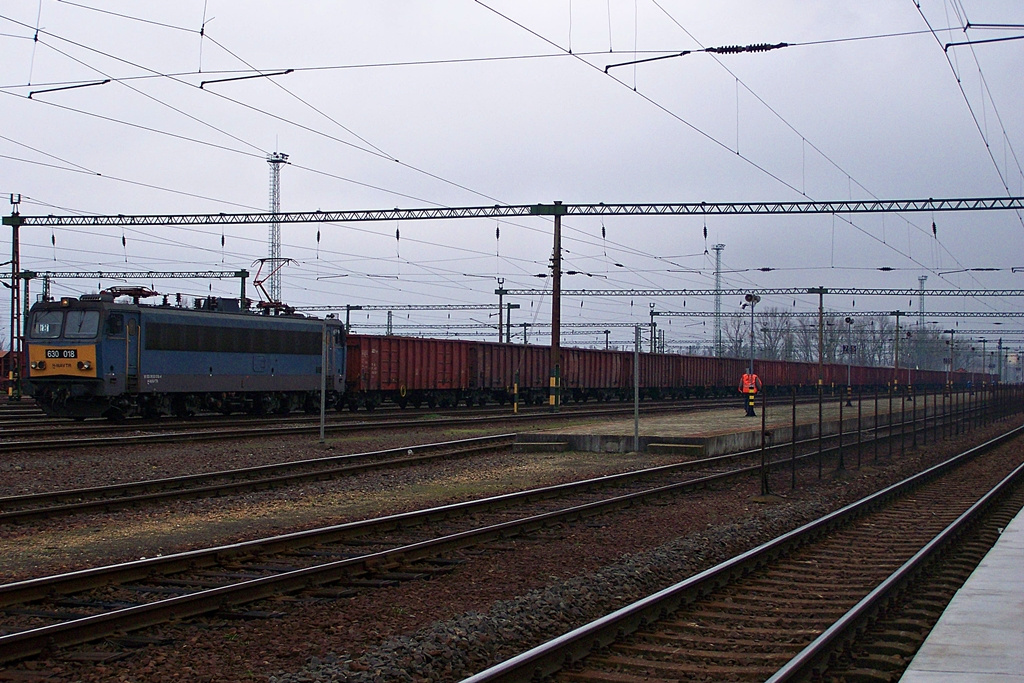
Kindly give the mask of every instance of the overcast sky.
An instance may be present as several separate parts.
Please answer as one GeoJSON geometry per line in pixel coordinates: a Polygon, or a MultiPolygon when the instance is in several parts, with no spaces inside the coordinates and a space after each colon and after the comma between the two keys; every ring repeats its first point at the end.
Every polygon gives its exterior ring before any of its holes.
{"type": "MultiPolygon", "coordinates": [[[[1021,196],[1024,192],[1024,40],[945,47],[948,43],[1023,36],[1024,29],[995,29],[985,25],[1024,24],[1024,5],[1018,1],[804,0],[790,2],[646,0],[485,0],[284,2],[215,0],[165,2],[6,0],[0,8],[0,213],[9,214],[8,194],[21,194],[21,214],[175,214],[260,211],[268,209],[269,151],[290,155],[280,177],[282,211],[379,209],[538,203],[716,202],[1021,196]],[[789,47],[764,52],[715,55],[703,47],[789,43],[789,47]],[[686,51],[689,55],[605,70],[607,65],[686,51]],[[287,71],[292,73],[216,83],[208,81],[287,71]]],[[[713,288],[715,243],[723,243],[723,287],[916,287],[924,274],[929,288],[1024,288],[1024,224],[1016,212],[854,216],[692,217],[576,217],[565,220],[565,269],[589,273],[564,278],[564,288],[713,288]]],[[[551,223],[541,218],[283,226],[283,299],[292,306],[496,302],[497,277],[509,288],[543,288],[551,246],[551,223]]],[[[249,270],[268,251],[266,226],[189,228],[23,229],[23,270],[249,270]]],[[[660,310],[713,310],[708,299],[566,297],[564,322],[647,322],[651,302],[660,310]]],[[[167,293],[234,295],[236,281],[140,282],[167,293]]],[[[930,299],[930,310],[1024,311],[1020,300],[930,299]]],[[[825,298],[831,310],[917,310],[917,301],[837,297],[825,298]]],[[[670,341],[711,339],[711,323],[679,318],[664,323],[670,341]]],[[[549,322],[549,300],[523,297],[512,322],[549,322]]],[[[59,280],[54,295],[78,294],[125,282],[59,280]]],[[[813,311],[817,297],[768,297],[759,305],[813,311]]],[[[448,313],[401,313],[395,324],[447,324],[448,313]]],[[[452,324],[487,322],[487,311],[451,313],[452,324]]],[[[355,323],[382,324],[386,315],[362,313],[355,323]]],[[[959,326],[993,330],[992,321],[962,321],[959,326]]],[[[722,310],[739,311],[739,297],[729,297],[722,310]]],[[[631,331],[617,328],[612,339],[631,339],[631,331]]],[[[590,344],[604,335],[574,337],[590,344]]]]}

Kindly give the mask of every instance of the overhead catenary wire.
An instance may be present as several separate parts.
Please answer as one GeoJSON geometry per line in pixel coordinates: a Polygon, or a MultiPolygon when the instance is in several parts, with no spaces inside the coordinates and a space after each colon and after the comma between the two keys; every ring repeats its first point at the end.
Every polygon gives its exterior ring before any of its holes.
{"type": "MultiPolygon", "coordinates": [[[[604,74],[617,83],[626,87],[641,98],[720,148],[729,152],[755,169],[789,189],[799,193],[800,190],[777,174],[737,150],[731,148],[725,143],[673,111],[650,96],[638,90],[634,85],[630,85],[610,74],[604,74]]],[[[474,0],[475,3],[557,49],[565,50],[565,48],[508,15],[490,6],[481,0],[474,0]]],[[[878,237],[852,221],[842,216],[839,218],[866,236],[907,259],[923,267],[928,267],[914,258],[908,253],[878,237]]],[[[603,72],[601,68],[576,55],[572,55],[588,67],[603,72]]],[[[656,0],[651,1],[663,11],[656,0]]]]}
{"type": "MultiPolygon", "coordinates": [[[[933,28],[919,3],[914,0],[914,5],[938,44],[942,47],[944,56],[955,78],[957,86],[984,144],[985,149],[1006,193],[1011,194],[1009,184],[993,153],[991,144],[972,104],[964,88],[963,81],[950,56],[949,50],[945,48],[941,39],[938,34],[939,29],[933,28]]],[[[980,65],[975,54],[975,62],[978,68],[978,72],[984,85],[1002,132],[1004,144],[1009,146],[1013,158],[1017,166],[1018,174],[1024,175],[1024,170],[1011,143],[1001,116],[988,88],[980,65]]],[[[1017,211],[1018,220],[1024,228],[1024,215],[1017,211]]],[[[967,22],[964,22],[964,30],[967,31],[967,22]]]]}
{"type": "MultiPolygon", "coordinates": [[[[877,195],[860,182],[854,180],[852,175],[843,169],[841,165],[817,145],[812,142],[775,108],[743,81],[724,63],[713,55],[718,64],[774,116],[801,139],[801,145],[807,145],[826,161],[872,197],[877,199],[877,195]]],[[[813,46],[834,43],[848,42],[856,40],[867,40],[928,34],[929,30],[882,34],[852,38],[815,41],[793,42],[790,46],[813,46]]],[[[666,17],[692,40],[703,48],[703,44],[656,0],[651,1],[666,17]]],[[[844,217],[839,218],[898,253],[909,258],[909,253],[904,253],[888,243],[883,236],[881,240],[860,228],[844,217]]],[[[924,230],[901,215],[901,219],[914,226],[920,233],[924,230]]],[[[801,195],[806,197],[806,182],[799,191],[801,195]]],[[[950,256],[954,256],[940,240],[940,244],[950,256]]],[[[913,261],[924,267],[923,263],[913,261]]]]}
{"type": "MultiPolygon", "coordinates": [[[[416,198],[406,195],[375,186],[360,182],[353,179],[341,177],[324,171],[320,171],[296,164],[294,165],[299,168],[344,180],[356,184],[388,192],[409,198],[416,198]]],[[[408,164],[403,164],[403,165],[428,176],[456,186],[457,187],[484,197],[490,200],[494,200],[494,198],[486,194],[478,192],[460,184],[458,184],[426,171],[419,169],[408,164]]],[[[74,41],[67,41],[77,46],[92,50],[100,54],[113,59],[117,59],[133,66],[137,68],[146,69],[146,67],[143,67],[127,60],[122,60],[101,50],[95,50],[74,41]]],[[[250,105],[245,104],[231,98],[225,98],[236,104],[254,109],[260,112],[272,116],[276,116],[261,109],[255,108],[250,105]]],[[[332,136],[327,136],[335,140],[344,144],[352,144],[332,136]]],[[[385,156],[385,158],[400,163],[396,158],[385,156]]],[[[320,132],[307,127],[299,126],[301,127],[314,132],[320,132]]],[[[255,145],[248,145],[255,149],[259,148],[255,145]]],[[[261,156],[254,153],[249,153],[253,156],[261,156]]],[[[298,125],[293,122],[285,120],[294,125],[298,125]]],[[[104,72],[97,70],[98,73],[104,73],[104,72]]],[[[59,39],[66,40],[57,36],[59,39]]],[[[217,94],[221,97],[225,96],[217,94]]],[[[137,89],[132,88],[137,92],[137,89]]],[[[154,98],[150,98],[159,101],[154,98]]],[[[1,18],[7,18],[5,17],[0,17],[1,18]]],[[[152,72],[154,71],[147,69],[152,72]]]]}
{"type": "MultiPolygon", "coordinates": [[[[633,269],[629,268],[623,269],[628,271],[633,270],[640,272],[644,272],[648,270],[648,269],[640,267],[638,267],[633,269]]],[[[651,255],[645,255],[645,257],[651,257],[651,255]]],[[[627,265],[629,265],[629,261],[626,261],[627,265]]]]}

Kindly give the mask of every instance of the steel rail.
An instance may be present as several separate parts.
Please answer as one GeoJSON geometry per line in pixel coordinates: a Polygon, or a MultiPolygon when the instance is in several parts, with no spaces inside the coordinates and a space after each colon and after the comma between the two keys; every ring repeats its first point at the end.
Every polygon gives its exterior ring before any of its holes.
{"type": "Polygon", "coordinates": [[[808,680],[814,671],[823,668],[823,664],[838,650],[854,639],[858,631],[885,607],[888,602],[906,585],[919,575],[923,568],[954,542],[1012,487],[1024,479],[1024,464],[1021,464],[930,541],[866,596],[773,675],[766,683],[785,683],[798,680],[808,680]]]}
{"type": "Polygon", "coordinates": [[[0,499],[0,523],[20,523],[30,520],[92,511],[116,509],[151,502],[217,496],[283,485],[319,481],[376,469],[413,466],[441,458],[469,455],[513,444],[515,434],[501,434],[454,441],[416,445],[363,453],[332,456],[176,477],[163,478],[120,484],[5,497],[0,499]]]}
{"type": "MultiPolygon", "coordinates": [[[[114,437],[91,437],[34,441],[7,441],[0,443],[0,452],[21,451],[30,451],[122,445],[136,445],[154,443],[168,443],[245,438],[299,435],[317,433],[320,427],[316,424],[291,426],[269,426],[254,423],[243,428],[180,431],[157,434],[137,434],[114,437]]],[[[425,428],[460,426],[517,420],[550,420],[626,413],[626,408],[617,409],[613,408],[582,413],[569,413],[561,414],[541,413],[516,417],[510,413],[482,417],[470,415],[463,417],[432,419],[410,418],[395,420],[364,421],[353,423],[327,423],[325,428],[328,433],[342,433],[382,429],[425,428]]],[[[145,425],[128,425],[127,429],[142,429],[145,425]]],[[[648,411],[658,411],[659,407],[651,406],[648,411]]],[[[666,406],[660,410],[673,409],[666,406]]]]}
{"type": "MultiPolygon", "coordinates": [[[[70,592],[107,584],[113,576],[125,570],[131,570],[124,576],[128,579],[176,570],[180,566],[190,566],[210,558],[258,552],[276,552],[304,545],[334,542],[373,531],[443,519],[454,514],[469,514],[486,509],[563,496],[573,492],[606,486],[637,478],[650,476],[707,463],[703,461],[692,461],[688,463],[679,463],[536,488],[391,515],[215,547],[82,570],[53,576],[0,585],[0,607],[43,597],[52,591],[70,592]]],[[[745,468],[716,475],[745,474],[751,470],[745,468]]]]}
{"type": "Polygon", "coordinates": [[[985,452],[1024,434],[1024,426],[1020,426],[928,469],[778,537],[761,545],[603,617],[465,679],[462,683],[524,683],[542,678],[562,669],[567,664],[580,660],[598,648],[606,646],[625,634],[634,632],[645,623],[650,623],[744,574],[748,571],[786,553],[820,535],[845,524],[851,520],[985,452]]]}
{"type": "MultiPolygon", "coordinates": [[[[234,429],[214,429],[206,431],[193,430],[156,434],[137,434],[120,437],[92,437],[69,439],[53,439],[38,441],[25,440],[0,442],[0,452],[52,450],[57,449],[155,443],[171,443],[184,441],[215,440],[253,437],[253,430],[259,430],[258,436],[285,436],[318,433],[318,424],[273,427],[253,421],[238,423],[245,426],[234,429]]],[[[326,423],[327,433],[345,433],[380,429],[427,428],[522,422],[527,421],[552,421],[633,414],[633,407],[616,407],[586,408],[564,407],[560,413],[523,411],[518,414],[507,412],[482,415],[471,413],[464,416],[426,419],[420,417],[367,421],[326,423]]],[[[705,400],[689,400],[680,402],[650,403],[641,407],[642,413],[656,413],[684,409],[714,409],[722,406],[720,402],[709,403],[705,400]]],[[[161,429],[158,424],[145,424],[113,425],[116,430],[161,429]]],[[[94,427],[97,431],[109,430],[110,426],[94,427]]],[[[728,399],[724,403],[731,405],[736,403],[734,399],[728,399]]],[[[175,429],[178,425],[170,425],[167,429],[175,429]]]]}
{"type": "MultiPolygon", "coordinates": [[[[106,511],[166,500],[192,499],[329,479],[378,468],[412,466],[440,458],[466,455],[496,447],[500,441],[514,439],[515,434],[502,434],[448,442],[400,447],[373,452],[332,456],[176,477],[130,482],[121,484],[0,497],[0,523],[20,523],[37,519],[96,511],[106,511]],[[359,461],[413,453],[417,454],[373,462],[359,461]],[[444,451],[437,454],[428,454],[434,450],[444,451]]],[[[841,433],[823,435],[822,440],[831,444],[839,439],[860,434],[862,446],[897,437],[896,433],[882,435],[896,427],[887,423],[868,427],[844,429],[841,433]]],[[[928,428],[928,421],[955,419],[949,412],[924,417],[920,415],[903,423],[904,439],[928,428]]],[[[760,454],[756,449],[680,463],[682,467],[721,464],[760,454]]],[[[813,435],[800,440],[769,444],[764,450],[768,458],[777,453],[789,453],[794,446],[801,448],[816,446],[820,438],[813,435]]],[[[961,419],[972,419],[985,412],[985,408],[978,406],[961,419]]],[[[837,444],[822,449],[823,458],[839,450],[837,444]]],[[[767,464],[776,469],[787,466],[788,462],[781,460],[767,464]]],[[[802,452],[800,459],[814,455],[802,452]]],[[[847,450],[856,447],[847,443],[847,450]]]]}
{"type": "MultiPolygon", "coordinates": [[[[363,555],[211,589],[11,634],[0,636],[0,662],[25,658],[54,647],[66,647],[98,639],[119,631],[135,630],[174,619],[200,615],[223,608],[335,582],[360,569],[395,562],[407,563],[432,557],[451,550],[539,530],[556,523],[625,507],[644,499],[706,486],[753,472],[758,466],[716,474],[478,528],[363,555]]],[[[10,605],[10,594],[19,591],[17,603],[43,598],[54,591],[58,578],[61,592],[71,592],[108,584],[114,573],[120,581],[150,577],[157,566],[193,569],[211,566],[215,560],[228,555],[273,551],[296,546],[295,539],[311,536],[309,531],[289,535],[135,562],[0,586],[0,606],[10,605]],[[131,575],[123,576],[124,567],[131,575]]],[[[362,535],[370,524],[381,525],[388,529],[400,528],[409,521],[426,514],[439,519],[459,508],[468,509],[466,504],[456,504],[417,513],[408,513],[328,528],[330,534],[362,535]]],[[[468,503],[473,509],[523,497],[523,492],[468,503]]],[[[526,493],[541,499],[554,496],[561,485],[526,493]]]]}
{"type": "MultiPolygon", "coordinates": [[[[32,656],[49,647],[69,646],[99,638],[119,630],[133,630],[169,620],[211,612],[230,604],[241,604],[287,592],[334,582],[359,569],[391,562],[408,562],[433,557],[442,552],[537,530],[555,523],[620,509],[644,500],[705,487],[756,473],[761,465],[753,465],[646,489],[386,550],[217,588],[22,632],[0,636],[0,662],[32,656]]],[[[331,543],[377,531],[393,530],[518,503],[530,503],[664,473],[759,453],[751,450],[741,454],[668,465],[517,492],[423,510],[211,548],[0,585],[0,608],[41,599],[53,594],[69,594],[91,588],[209,567],[226,558],[274,553],[317,543],[331,543]]]]}
{"type": "MultiPolygon", "coordinates": [[[[760,465],[753,465],[639,491],[406,545],[400,547],[194,593],[0,637],[0,661],[20,659],[53,647],[68,646],[96,639],[120,630],[134,630],[172,619],[203,614],[231,604],[239,604],[336,581],[360,568],[392,562],[408,562],[432,557],[449,550],[536,530],[554,523],[625,507],[646,499],[704,487],[760,471],[760,465]]],[[[0,586],[0,606],[23,603],[55,593],[71,593],[103,585],[211,566],[222,558],[277,552],[309,544],[336,541],[365,534],[373,528],[391,530],[449,517],[454,513],[467,514],[475,511],[556,497],[572,490],[583,490],[699,464],[695,461],[567,483],[418,511],[202,550],[103,567],[0,586]]]]}
{"type": "MultiPolygon", "coordinates": [[[[514,440],[516,434],[500,434],[454,441],[399,447],[372,452],[331,456],[175,477],[169,477],[110,485],[0,497],[0,523],[20,523],[32,520],[95,511],[105,511],[165,500],[192,499],[329,479],[378,468],[411,466],[437,459],[471,454],[497,447],[501,442],[514,440]],[[409,455],[381,460],[396,455],[409,455]]],[[[682,467],[725,463],[759,454],[756,449],[680,463],[682,467]]],[[[870,444],[872,439],[885,440],[879,433],[889,426],[885,425],[859,429],[861,434],[875,434],[861,443],[870,444]]],[[[791,441],[767,445],[765,453],[788,452],[794,445],[791,441]]],[[[856,435],[858,430],[844,428],[843,434],[826,434],[823,439],[830,442],[839,438],[856,435]]],[[[816,445],[819,437],[812,436],[797,440],[795,445],[800,448],[816,445]]],[[[904,423],[909,429],[921,431],[925,417],[904,423]]],[[[822,451],[825,456],[838,448],[830,446],[822,451]]],[[[782,466],[779,460],[772,467],[782,466]]]]}

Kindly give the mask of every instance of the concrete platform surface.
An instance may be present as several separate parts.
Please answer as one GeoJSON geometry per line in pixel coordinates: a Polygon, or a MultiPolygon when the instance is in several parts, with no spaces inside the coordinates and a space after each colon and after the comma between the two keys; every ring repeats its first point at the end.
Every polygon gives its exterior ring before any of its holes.
{"type": "MultiPolygon", "coordinates": [[[[738,397],[734,408],[692,409],[653,415],[640,415],[640,451],[647,451],[649,444],[668,445],[691,445],[699,448],[703,456],[721,455],[761,447],[761,403],[756,404],[756,417],[746,417],[742,397],[738,397]]],[[[571,450],[612,453],[633,451],[634,422],[631,417],[616,418],[577,426],[551,428],[519,433],[516,443],[564,441],[571,450]]],[[[768,405],[765,423],[768,445],[787,443],[792,439],[793,412],[791,403],[768,405]]],[[[886,429],[890,407],[887,395],[875,404],[873,397],[865,397],[860,407],[860,427],[865,430],[871,429],[877,420],[886,429]]],[[[816,438],[818,430],[818,406],[816,402],[797,405],[797,439],[816,438]]],[[[919,418],[924,415],[924,399],[919,397],[917,401],[894,399],[892,403],[892,420],[897,431],[901,420],[912,421],[915,408],[919,418]]],[[[838,433],[841,400],[831,397],[822,406],[822,432],[825,436],[838,433]]],[[[843,431],[853,439],[858,423],[858,407],[855,397],[853,405],[843,408],[843,431]]],[[[930,396],[927,407],[929,417],[942,408],[930,396]]]]}
{"type": "MultiPolygon", "coordinates": [[[[746,417],[742,398],[737,398],[735,408],[691,409],[670,413],[640,416],[640,436],[687,437],[702,437],[715,436],[749,430],[760,431],[762,406],[759,400],[755,407],[756,417],[746,417]]],[[[790,427],[792,422],[792,404],[767,405],[766,429],[790,427]]],[[[633,417],[618,417],[601,424],[600,433],[627,435],[633,435],[634,426],[633,417]]],[[[816,424],[818,417],[818,405],[816,401],[812,403],[802,403],[797,406],[797,424],[816,424]]],[[[840,401],[833,399],[824,402],[822,406],[823,420],[834,421],[838,419],[840,401]]],[[[595,432],[594,424],[550,430],[568,434],[582,434],[595,432]]],[[[857,405],[855,400],[852,407],[844,407],[844,422],[848,428],[857,424],[857,405]]],[[[874,401],[866,398],[861,407],[863,422],[868,423],[874,418],[874,401]]],[[[878,415],[887,415],[889,410],[888,397],[878,402],[878,415]]],[[[900,418],[900,405],[898,400],[893,400],[894,421],[898,423],[900,418]]],[[[910,420],[912,402],[907,401],[906,420],[910,420]]],[[[933,413],[934,406],[929,402],[929,416],[933,413]]],[[[919,415],[923,414],[923,408],[919,408],[919,415]]]]}
{"type": "Polygon", "coordinates": [[[995,545],[957,593],[913,660],[902,678],[900,683],[928,683],[975,682],[1024,683],[1024,511],[1006,527],[995,545]]]}

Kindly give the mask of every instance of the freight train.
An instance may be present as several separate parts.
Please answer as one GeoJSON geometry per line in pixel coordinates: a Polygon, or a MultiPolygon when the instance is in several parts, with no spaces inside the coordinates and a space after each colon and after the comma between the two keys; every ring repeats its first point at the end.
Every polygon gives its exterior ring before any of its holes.
{"type": "MultiPolygon", "coordinates": [[[[382,403],[437,407],[511,402],[514,396],[526,404],[548,402],[550,355],[548,347],[473,341],[347,334],[340,320],[308,318],[300,315],[257,315],[240,306],[238,300],[213,297],[196,300],[193,308],[118,302],[109,292],[36,303],[30,312],[26,343],[28,361],[25,389],[51,415],[76,418],[176,415],[186,417],[201,411],[260,414],[319,411],[322,385],[327,407],[371,410],[382,403]]],[[[640,353],[639,384],[643,400],[735,395],[737,383],[747,364],[745,359],[640,353]]],[[[563,402],[628,399],[633,395],[633,353],[624,351],[562,348],[560,390],[563,402]]],[[[820,367],[815,363],[757,360],[754,366],[768,392],[815,389],[820,367]]],[[[894,378],[893,368],[851,367],[851,385],[865,390],[884,389],[894,378]]],[[[901,385],[936,388],[946,385],[947,373],[901,369],[898,380],[901,385]]],[[[847,365],[826,364],[822,368],[825,386],[846,386],[847,365]]],[[[953,372],[954,384],[981,383],[981,376],[953,372]]]]}
{"type": "MultiPolygon", "coordinates": [[[[550,391],[550,347],[501,343],[350,334],[347,339],[346,390],[343,399],[350,409],[372,408],[387,401],[403,407],[423,405],[449,407],[459,404],[507,403],[516,392],[520,401],[529,404],[547,403],[550,391]]],[[[748,367],[748,359],[669,354],[640,353],[639,358],[639,395],[646,400],[736,396],[739,379],[748,367]]],[[[562,347],[560,354],[560,395],[564,403],[633,399],[633,352],[562,347]]],[[[898,376],[892,367],[852,366],[825,363],[820,367],[825,388],[846,388],[848,373],[852,388],[863,391],[885,390],[896,380],[899,385],[937,391],[949,381],[958,387],[995,381],[997,376],[976,373],[935,371],[900,368],[898,376]]],[[[819,373],[818,363],[755,359],[755,369],[768,393],[816,392],[819,373]]]]}

